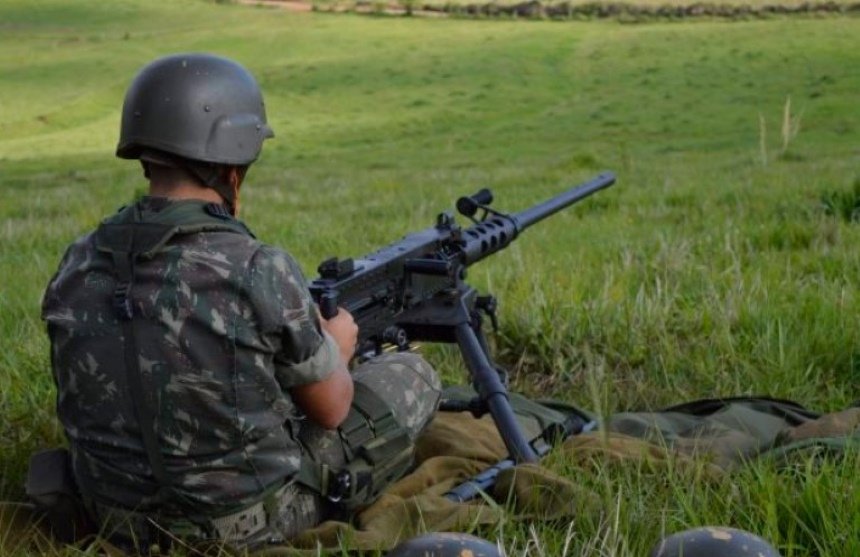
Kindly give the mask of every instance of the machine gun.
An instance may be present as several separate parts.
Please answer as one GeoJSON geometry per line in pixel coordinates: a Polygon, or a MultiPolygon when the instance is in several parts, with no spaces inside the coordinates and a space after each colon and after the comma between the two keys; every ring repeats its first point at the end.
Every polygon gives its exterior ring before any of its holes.
{"type": "Polygon", "coordinates": [[[352,314],[359,329],[356,357],[369,358],[382,352],[386,346],[393,345],[399,350],[408,350],[411,343],[416,341],[456,343],[459,347],[478,395],[474,405],[478,413],[490,412],[514,462],[535,462],[539,456],[521,430],[510,406],[504,374],[492,362],[482,326],[483,313],[496,325],[496,299],[490,295],[481,296],[465,282],[467,267],[507,247],[525,228],[614,183],[614,173],[604,173],[589,181],[518,213],[506,214],[490,208],[493,198],[489,189],[483,189],[471,196],[460,198],[456,204],[457,212],[474,222],[469,228],[461,228],[448,211],[439,215],[435,226],[408,235],[399,241],[358,259],[328,259],[319,265],[320,277],[310,283],[309,288],[324,318],[334,317],[340,305],[352,314]]]}

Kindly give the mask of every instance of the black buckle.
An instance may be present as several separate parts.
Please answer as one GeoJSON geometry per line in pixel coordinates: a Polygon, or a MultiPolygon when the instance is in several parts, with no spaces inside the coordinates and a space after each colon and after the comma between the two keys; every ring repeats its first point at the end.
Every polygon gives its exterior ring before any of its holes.
{"type": "Polygon", "coordinates": [[[113,307],[118,316],[124,320],[131,320],[133,317],[133,308],[130,297],[131,285],[130,283],[119,283],[113,293],[113,307]]]}
{"type": "Polygon", "coordinates": [[[455,399],[444,399],[440,402],[439,411],[460,412],[470,412],[476,418],[480,418],[489,411],[486,402],[479,397],[474,397],[466,401],[455,399]]]}
{"type": "Polygon", "coordinates": [[[346,470],[342,470],[330,476],[326,497],[332,502],[336,503],[349,496],[352,485],[351,474],[346,470]]]}

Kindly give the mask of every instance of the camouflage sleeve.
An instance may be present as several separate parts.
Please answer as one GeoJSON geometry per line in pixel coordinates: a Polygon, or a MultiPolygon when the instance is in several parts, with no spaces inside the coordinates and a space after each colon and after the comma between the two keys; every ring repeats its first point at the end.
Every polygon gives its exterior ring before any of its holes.
{"type": "Polygon", "coordinates": [[[263,246],[257,250],[251,261],[250,275],[251,295],[257,316],[258,324],[267,343],[275,348],[275,376],[282,388],[286,389],[322,380],[340,365],[339,351],[335,340],[321,330],[318,311],[309,293],[305,279],[298,265],[290,255],[283,251],[269,246],[263,246]]]}
{"type": "Polygon", "coordinates": [[[57,270],[51,278],[43,294],[41,304],[41,317],[43,321],[47,321],[49,316],[53,313],[58,304],[59,300],[56,290],[56,286],[63,273],[67,273],[73,269],[73,264],[76,254],[80,254],[80,246],[90,240],[92,234],[89,234],[79,238],[67,248],[58,266],[57,270]]]}

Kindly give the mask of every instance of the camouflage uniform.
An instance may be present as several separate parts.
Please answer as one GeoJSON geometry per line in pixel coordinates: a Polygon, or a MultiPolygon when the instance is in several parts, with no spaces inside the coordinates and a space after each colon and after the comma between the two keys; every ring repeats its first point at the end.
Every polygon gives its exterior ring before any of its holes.
{"type": "MultiPolygon", "coordinates": [[[[260,243],[242,224],[222,214],[213,216],[205,202],[146,198],[105,221],[165,225],[172,230],[136,262],[130,296],[140,375],[147,393],[131,393],[125,376],[123,327],[114,305],[117,283],[115,266],[94,232],[81,238],[68,249],[45,294],[42,308],[52,344],[52,366],[58,390],[57,410],[70,444],[74,473],[83,494],[90,501],[106,507],[180,516],[192,509],[200,516],[218,517],[255,503],[277,489],[284,508],[271,521],[285,538],[324,517],[319,497],[290,485],[299,470],[303,451],[339,466],[344,460],[337,432],[325,432],[302,417],[288,393],[291,388],[323,379],[338,366],[339,352],[335,341],[320,329],[318,313],[295,261],[285,252],[260,243]],[[153,410],[156,434],[172,489],[168,500],[157,499],[158,487],[147,459],[132,397],[145,396],[153,410]]],[[[415,354],[394,354],[379,358],[355,370],[355,380],[364,382],[389,404],[396,420],[414,436],[429,422],[439,400],[440,384],[435,372],[415,354]]]]}

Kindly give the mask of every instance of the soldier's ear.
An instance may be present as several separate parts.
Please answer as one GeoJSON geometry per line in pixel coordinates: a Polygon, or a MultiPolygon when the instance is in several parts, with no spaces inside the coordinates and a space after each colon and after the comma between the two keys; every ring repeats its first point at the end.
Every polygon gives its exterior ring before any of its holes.
{"type": "Polygon", "coordinates": [[[231,166],[225,166],[225,171],[224,178],[227,184],[233,189],[238,191],[243,182],[249,166],[231,166]]]}
{"type": "Polygon", "coordinates": [[[239,192],[248,168],[248,165],[242,166],[227,166],[223,168],[222,179],[231,193],[231,197],[225,200],[230,208],[230,212],[234,217],[238,217],[240,202],[240,197],[239,192]]]}

